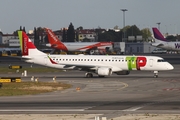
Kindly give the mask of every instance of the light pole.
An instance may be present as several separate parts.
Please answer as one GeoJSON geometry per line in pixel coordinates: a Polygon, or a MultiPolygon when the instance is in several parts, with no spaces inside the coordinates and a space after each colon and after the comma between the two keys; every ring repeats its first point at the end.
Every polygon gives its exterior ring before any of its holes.
{"type": "Polygon", "coordinates": [[[160,24],[162,23],[159,22],[155,24],[158,24],[158,28],[160,32],[160,24]]]}
{"type": "MultiPolygon", "coordinates": [[[[121,9],[122,12],[123,10],[123,30],[125,26],[125,12],[129,10],[126,9],[121,9]]],[[[124,38],[124,41],[126,36],[125,35],[125,31],[122,32],[124,33],[123,37],[122,42],[124,38]]]]}

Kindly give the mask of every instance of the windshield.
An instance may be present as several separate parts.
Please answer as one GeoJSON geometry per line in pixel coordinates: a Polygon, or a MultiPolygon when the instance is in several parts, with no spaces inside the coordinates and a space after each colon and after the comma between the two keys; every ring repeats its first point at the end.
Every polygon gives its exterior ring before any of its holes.
{"type": "Polygon", "coordinates": [[[167,62],[163,59],[158,59],[157,62],[167,62]]]}

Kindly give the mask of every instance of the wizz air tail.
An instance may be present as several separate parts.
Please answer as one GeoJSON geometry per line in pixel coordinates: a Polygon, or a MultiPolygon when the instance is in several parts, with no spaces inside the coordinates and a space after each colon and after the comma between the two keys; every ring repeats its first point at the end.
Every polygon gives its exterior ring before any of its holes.
{"type": "Polygon", "coordinates": [[[153,34],[156,42],[167,42],[167,38],[166,40],[163,35],[161,33],[157,28],[152,28],[153,34]]]}
{"type": "Polygon", "coordinates": [[[63,44],[53,32],[51,29],[45,28],[46,31],[48,36],[49,43],[50,43],[52,48],[64,50],[62,51],[68,51],[67,47],[63,44]]]}
{"type": "Polygon", "coordinates": [[[22,54],[23,57],[30,58],[41,55],[46,55],[46,54],[38,50],[32,42],[24,31],[18,31],[18,36],[20,41],[20,45],[22,54]]]}

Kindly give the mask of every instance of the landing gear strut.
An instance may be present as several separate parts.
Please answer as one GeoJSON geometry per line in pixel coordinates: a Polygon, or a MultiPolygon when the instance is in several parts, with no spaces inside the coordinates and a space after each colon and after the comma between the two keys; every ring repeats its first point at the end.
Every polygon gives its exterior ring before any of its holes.
{"type": "Polygon", "coordinates": [[[154,77],[157,78],[158,78],[158,71],[154,71],[154,77]]]}
{"type": "Polygon", "coordinates": [[[85,75],[86,78],[92,78],[93,76],[94,75],[90,72],[87,72],[85,75]]]}

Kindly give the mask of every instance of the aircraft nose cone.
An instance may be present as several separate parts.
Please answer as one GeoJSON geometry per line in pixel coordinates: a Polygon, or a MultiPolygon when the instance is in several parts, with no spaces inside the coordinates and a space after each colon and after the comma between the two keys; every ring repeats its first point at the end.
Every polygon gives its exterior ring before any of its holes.
{"type": "Polygon", "coordinates": [[[167,68],[170,70],[173,70],[174,68],[170,63],[167,68]]]}

